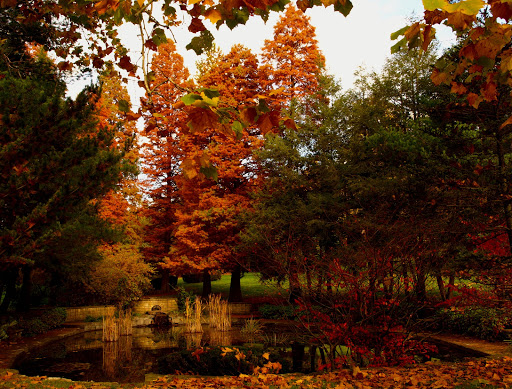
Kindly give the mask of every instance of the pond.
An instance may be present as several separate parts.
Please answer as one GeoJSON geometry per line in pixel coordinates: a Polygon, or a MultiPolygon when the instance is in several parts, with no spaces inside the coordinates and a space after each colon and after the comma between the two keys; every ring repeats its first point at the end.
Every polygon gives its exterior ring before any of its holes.
{"type": "MultiPolygon", "coordinates": [[[[290,344],[301,336],[293,326],[281,324],[267,324],[257,340],[243,333],[236,327],[229,331],[223,332],[209,329],[207,325],[203,325],[203,333],[184,333],[184,327],[180,326],[163,329],[148,327],[134,327],[132,336],[122,336],[117,342],[102,342],[102,331],[91,331],[56,341],[28,355],[20,357],[13,367],[28,376],[40,375],[66,378],[83,381],[132,383],[144,382],[147,374],[158,373],[158,359],[172,352],[206,346],[240,346],[257,341],[272,346],[287,345],[283,348],[288,354],[291,361],[290,344]]],[[[482,356],[467,349],[439,341],[433,341],[440,351],[435,357],[441,360],[454,361],[482,356]]]]}
{"type": "MultiPolygon", "coordinates": [[[[102,342],[102,331],[94,331],[86,332],[51,343],[40,349],[18,359],[13,367],[22,374],[30,376],[37,375],[60,377],[83,381],[110,382],[129,383],[144,382],[146,374],[158,373],[157,359],[174,351],[199,347],[207,345],[214,346],[238,346],[254,340],[240,332],[240,328],[235,327],[229,331],[222,332],[210,329],[205,325],[202,333],[186,334],[183,326],[171,327],[163,329],[148,327],[133,327],[133,336],[122,336],[117,342],[102,342]]],[[[293,335],[292,327],[281,325],[265,326],[265,343],[289,343],[293,335]]]]}

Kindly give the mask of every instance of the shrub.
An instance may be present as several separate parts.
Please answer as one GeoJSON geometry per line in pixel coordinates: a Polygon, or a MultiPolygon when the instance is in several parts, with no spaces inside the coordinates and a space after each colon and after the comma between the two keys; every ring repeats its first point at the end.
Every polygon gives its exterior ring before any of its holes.
{"type": "Polygon", "coordinates": [[[22,330],[23,336],[32,336],[46,332],[50,330],[58,327],[64,323],[67,315],[65,308],[54,308],[45,312],[39,317],[27,320],[20,321],[19,326],[22,330]]]}
{"type": "Polygon", "coordinates": [[[102,316],[96,317],[92,317],[94,316],[87,315],[84,320],[85,322],[90,323],[94,322],[98,322],[102,321],[103,317],[102,316]]]}
{"type": "Polygon", "coordinates": [[[40,318],[36,318],[25,321],[21,321],[20,324],[20,328],[21,326],[23,332],[22,333],[23,336],[32,336],[46,332],[50,329],[40,318]]]}
{"type": "Polygon", "coordinates": [[[16,325],[17,325],[17,321],[15,320],[11,320],[5,323],[1,324],[0,325],[0,341],[10,338],[12,334],[11,333],[16,325]]]}
{"type": "Polygon", "coordinates": [[[41,320],[51,329],[56,328],[60,326],[65,322],[67,315],[66,309],[61,307],[57,307],[43,313],[41,320]]]}
{"type": "Polygon", "coordinates": [[[190,301],[194,301],[196,296],[194,293],[186,291],[184,288],[178,287],[180,288],[176,288],[177,292],[178,292],[177,297],[177,302],[178,308],[180,312],[184,312],[185,310],[185,303],[188,297],[190,301]]]}
{"type": "Polygon", "coordinates": [[[255,348],[242,347],[238,348],[218,347],[205,348],[207,347],[194,350],[185,350],[169,354],[163,357],[158,360],[159,372],[162,374],[174,374],[178,373],[185,374],[189,373],[193,374],[214,376],[248,374],[252,374],[255,368],[264,366],[272,363],[274,367],[274,372],[288,372],[290,368],[290,363],[280,356],[278,352],[272,351],[264,356],[263,350],[255,348]]]}
{"type": "Polygon", "coordinates": [[[470,307],[462,310],[456,310],[444,309],[438,312],[433,318],[433,324],[436,329],[443,330],[459,334],[474,336],[485,340],[494,341],[508,339],[504,330],[511,318],[504,310],[493,308],[474,308],[470,307]]]}
{"type": "Polygon", "coordinates": [[[268,319],[282,319],[291,320],[295,319],[297,315],[296,310],[293,306],[289,305],[278,305],[264,304],[258,308],[260,314],[263,318],[268,319]]]}

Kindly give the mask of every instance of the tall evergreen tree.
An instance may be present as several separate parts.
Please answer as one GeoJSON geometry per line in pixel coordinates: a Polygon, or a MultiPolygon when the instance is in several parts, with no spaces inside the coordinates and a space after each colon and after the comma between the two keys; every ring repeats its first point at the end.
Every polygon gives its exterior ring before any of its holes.
{"type": "MultiPolygon", "coordinates": [[[[66,88],[52,63],[42,53],[37,57],[23,60],[25,71],[21,72],[13,67],[10,58],[15,55],[6,42],[1,46],[0,73],[0,173],[3,178],[0,183],[0,254],[2,271],[11,274],[2,286],[11,292],[19,270],[23,271],[24,285],[30,287],[30,273],[40,260],[50,241],[54,240],[64,226],[90,207],[90,201],[107,193],[120,180],[122,167],[120,163],[124,154],[124,148],[112,148],[114,133],[111,128],[98,129],[94,103],[99,94],[97,89],[90,88],[81,93],[75,101],[64,98],[66,88]]],[[[6,310],[12,294],[7,293],[2,308],[6,310]]],[[[27,308],[25,300],[19,307],[27,308]]],[[[22,295],[26,297],[30,294],[26,292],[22,295]]]]}

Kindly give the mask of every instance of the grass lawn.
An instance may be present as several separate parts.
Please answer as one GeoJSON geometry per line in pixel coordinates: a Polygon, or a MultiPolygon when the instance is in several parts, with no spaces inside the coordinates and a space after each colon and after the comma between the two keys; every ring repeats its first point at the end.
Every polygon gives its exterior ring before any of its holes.
{"type": "MultiPolygon", "coordinates": [[[[270,299],[280,299],[287,298],[288,294],[287,290],[288,286],[287,282],[279,286],[274,282],[266,282],[262,283],[260,280],[259,273],[245,273],[241,280],[241,288],[244,299],[253,300],[261,299],[265,298],[270,299]]],[[[212,281],[212,293],[218,294],[218,293],[227,298],[229,294],[231,276],[228,274],[223,274],[220,280],[212,281]]],[[[178,287],[182,287],[186,290],[200,295],[202,292],[202,283],[186,283],[180,278],[178,282],[178,287]]]]}

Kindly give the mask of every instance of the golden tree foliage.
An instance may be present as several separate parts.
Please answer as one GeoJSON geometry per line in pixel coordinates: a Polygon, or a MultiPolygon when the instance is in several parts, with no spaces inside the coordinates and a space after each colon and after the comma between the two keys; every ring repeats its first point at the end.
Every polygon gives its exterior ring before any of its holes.
{"type": "MultiPolygon", "coordinates": [[[[239,126],[238,139],[211,127],[200,133],[183,134],[183,149],[187,156],[198,155],[208,145],[208,161],[218,169],[216,182],[202,175],[188,178],[182,175],[178,181],[181,201],[175,213],[176,220],[174,238],[170,253],[170,260],[178,267],[184,267],[197,271],[222,268],[229,269],[237,262],[236,245],[240,227],[236,216],[250,204],[249,194],[257,183],[255,165],[252,156],[253,151],[262,145],[261,133],[255,128],[239,126]]],[[[255,97],[261,90],[262,82],[267,76],[259,66],[256,56],[243,46],[237,45],[226,55],[219,57],[218,61],[210,64],[198,78],[198,83],[206,89],[216,84],[225,104],[233,106],[243,106],[246,101],[255,97]]]]}
{"type": "Polygon", "coordinates": [[[325,58],[319,49],[316,39],[315,29],[310,23],[310,19],[304,12],[290,4],[275,26],[273,39],[265,41],[263,49],[263,63],[271,67],[268,90],[283,88],[279,95],[281,101],[288,101],[293,98],[301,98],[309,95],[319,89],[318,77],[325,66],[325,58]]]}
{"type": "Polygon", "coordinates": [[[184,89],[192,84],[188,81],[189,73],[183,64],[183,58],[176,52],[176,48],[172,41],[159,46],[152,63],[152,73],[154,77],[152,83],[155,93],[152,100],[146,100],[143,105],[145,122],[144,141],[142,148],[143,171],[146,177],[145,191],[149,199],[145,213],[150,223],[145,230],[145,240],[147,244],[144,253],[147,260],[156,264],[159,269],[169,269],[170,265],[168,256],[174,228],[174,209],[180,200],[179,190],[176,180],[181,174],[181,163],[185,156],[181,139],[186,131],[187,116],[185,111],[175,109],[173,105],[186,93],[184,89]]]}
{"type": "MultiPolygon", "coordinates": [[[[98,201],[99,216],[116,228],[123,231],[124,237],[121,242],[113,243],[105,243],[98,249],[103,259],[93,266],[88,285],[91,290],[102,298],[105,303],[114,303],[126,304],[141,297],[144,291],[148,289],[150,285],[149,280],[152,273],[152,267],[144,262],[141,252],[142,242],[142,232],[145,222],[141,213],[142,197],[133,171],[130,176],[126,176],[121,179],[117,188],[109,192],[98,201]]],[[[97,103],[98,128],[115,128],[115,141],[112,147],[121,148],[130,145],[135,138],[136,129],[134,122],[126,120],[123,113],[119,109],[119,101],[129,101],[127,90],[121,84],[120,78],[115,76],[101,77],[102,85],[102,94],[97,103]]],[[[125,155],[124,159],[125,163],[136,164],[139,154],[137,148],[131,148],[125,155]]]]}

